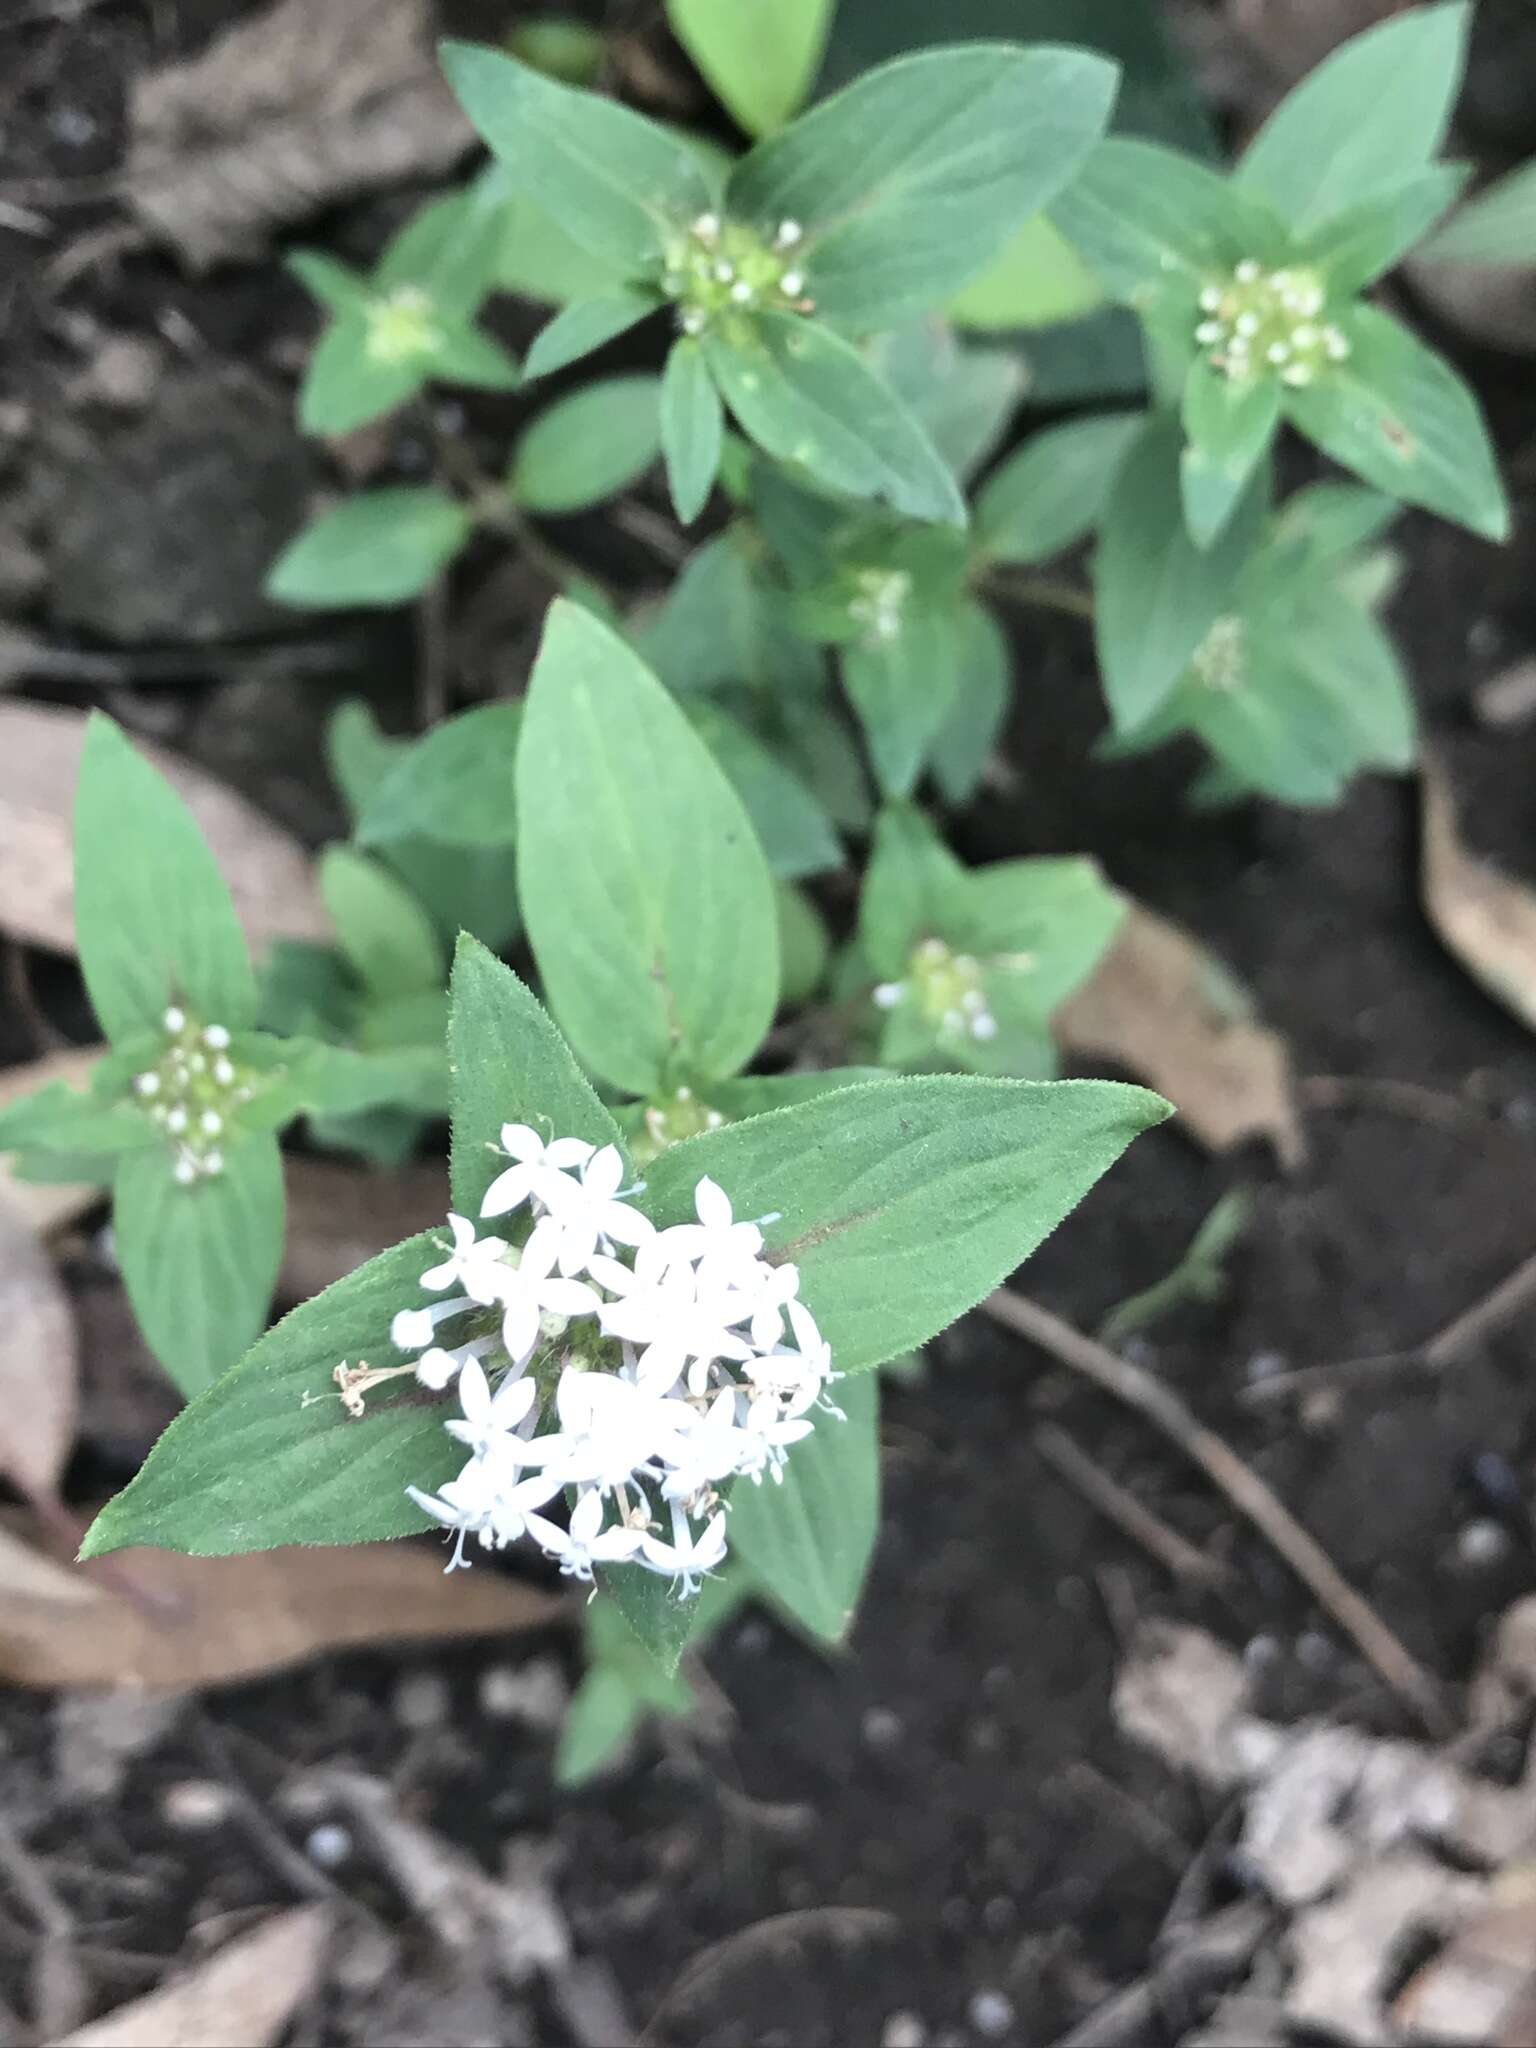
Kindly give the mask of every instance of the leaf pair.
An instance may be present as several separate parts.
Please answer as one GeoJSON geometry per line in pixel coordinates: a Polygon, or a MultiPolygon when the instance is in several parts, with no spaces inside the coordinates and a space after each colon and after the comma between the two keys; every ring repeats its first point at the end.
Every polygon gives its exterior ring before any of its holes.
{"type": "Polygon", "coordinates": [[[528,373],[544,374],[613,338],[671,299],[685,331],[669,358],[662,391],[661,437],[680,517],[697,516],[719,465],[724,405],[761,447],[840,495],[881,498],[915,518],[963,523],[964,511],[950,470],[885,381],[845,337],[901,325],[944,300],[989,260],[1018,222],[1060,189],[1104,127],[1115,84],[1114,67],[1083,51],[975,43],[921,54],[881,66],[758,145],[719,181],[687,143],[619,105],[565,87],[488,48],[450,43],[443,58],[454,89],[514,183],[625,283],[614,293],[569,306],[534,344],[528,373]]]}

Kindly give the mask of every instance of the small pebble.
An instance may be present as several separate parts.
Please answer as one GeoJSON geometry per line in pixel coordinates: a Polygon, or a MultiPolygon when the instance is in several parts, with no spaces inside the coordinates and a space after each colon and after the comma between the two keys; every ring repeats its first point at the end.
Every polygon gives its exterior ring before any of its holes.
{"type": "Polygon", "coordinates": [[[440,1674],[429,1671],[405,1673],[394,1687],[393,1710],[396,1721],[403,1727],[417,1733],[440,1727],[448,1720],[451,1708],[451,1695],[446,1681],[440,1674]]]}
{"type": "Polygon", "coordinates": [[[1258,1384],[1278,1376],[1288,1369],[1288,1362],[1284,1355],[1275,1350],[1262,1350],[1252,1355],[1245,1365],[1244,1375],[1249,1384],[1258,1384]]]}
{"type": "Polygon", "coordinates": [[[977,2032],[990,2039],[1000,2039],[1012,2029],[1015,2019],[1015,2009],[1011,2000],[1001,1991],[985,1987],[973,1994],[967,2009],[970,2022],[977,2032]]]}
{"type": "Polygon", "coordinates": [[[1271,1668],[1282,1655],[1280,1644],[1274,1636],[1262,1633],[1254,1636],[1243,1647],[1243,1660],[1250,1670],[1261,1670],[1271,1668]]]}
{"type": "Polygon", "coordinates": [[[55,138],[67,147],[78,148],[89,144],[98,134],[98,125],[95,119],[82,109],[66,105],[59,105],[50,114],[48,124],[55,138]]]}
{"type": "Polygon", "coordinates": [[[311,1831],[306,1840],[305,1849],[311,1860],[322,1869],[334,1869],[346,1862],[352,1853],[353,1843],[351,1832],[343,1824],[331,1822],[320,1824],[311,1831]]]}
{"type": "Polygon", "coordinates": [[[1331,1669],[1335,1660],[1334,1647],[1327,1637],[1315,1630],[1307,1630],[1299,1636],[1296,1643],[1297,1658],[1304,1668],[1315,1674],[1325,1673],[1331,1669]]]}
{"type": "Polygon", "coordinates": [[[1491,1565],[1503,1560],[1510,1548],[1510,1539],[1506,1530],[1497,1522],[1486,1518],[1467,1523],[1458,1534],[1456,1546],[1458,1556],[1464,1564],[1476,1567],[1491,1565]]]}
{"type": "Polygon", "coordinates": [[[926,2027],[919,2016],[910,2012],[902,2011],[890,2015],[885,2022],[880,2039],[882,2048],[924,2048],[928,2038],[926,2027]]]}
{"type": "Polygon", "coordinates": [[[904,1727],[900,1716],[888,1707],[877,1706],[867,1709],[862,1718],[862,1732],[865,1742],[872,1748],[886,1750],[893,1748],[899,1743],[904,1733],[904,1727]]]}
{"type": "Polygon", "coordinates": [[[232,1804],[230,1793],[218,1783],[204,1779],[190,1779],[174,1783],[166,1789],[161,1801],[162,1816],[170,1826],[188,1832],[204,1831],[218,1826],[228,1817],[232,1804]]]}

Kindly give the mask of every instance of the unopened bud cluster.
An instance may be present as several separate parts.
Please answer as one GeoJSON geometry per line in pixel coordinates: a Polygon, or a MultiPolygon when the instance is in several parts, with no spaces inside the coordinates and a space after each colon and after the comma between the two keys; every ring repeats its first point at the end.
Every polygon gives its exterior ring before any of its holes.
{"type": "Polygon", "coordinates": [[[965,1037],[984,1042],[996,1037],[999,1025],[988,1004],[983,982],[984,964],[972,954],[954,952],[942,938],[930,937],[920,942],[909,958],[906,979],[879,984],[874,991],[875,1005],[888,1011],[912,1002],[940,1037],[965,1037]]]}
{"type": "Polygon", "coordinates": [[[796,253],[803,232],[798,222],[784,219],[769,238],[752,227],[708,212],[697,217],[667,248],[662,287],[679,308],[679,323],[684,334],[700,335],[729,315],[771,310],[807,313],[814,309],[796,253]]]}
{"type": "Polygon", "coordinates": [[[699,1097],[691,1087],[679,1085],[672,1095],[658,1098],[646,1105],[643,1117],[645,1140],[634,1148],[635,1157],[648,1161],[672,1145],[685,1139],[722,1126],[725,1121],[724,1115],[699,1097]]]}
{"type": "Polygon", "coordinates": [[[911,574],[903,570],[868,568],[855,573],[855,594],[848,603],[849,616],[860,626],[865,644],[885,645],[899,637],[912,584],[911,574]]]}
{"type": "Polygon", "coordinates": [[[231,1058],[229,1029],[218,1023],[203,1024],[177,1004],[165,1010],[161,1022],[168,1039],[167,1049],[157,1064],[140,1072],[133,1081],[134,1091],[146,1113],[166,1133],[175,1154],[174,1176],[182,1185],[217,1176],[225,1169],[223,1146],[230,1117],[254,1094],[255,1076],[231,1058]]]}
{"type": "Polygon", "coordinates": [[[1323,318],[1327,294],[1316,272],[1303,268],[1266,269],[1251,257],[1239,262],[1229,277],[1208,283],[1199,298],[1201,318],[1194,335],[1215,368],[1236,381],[1270,374],[1292,388],[1310,385],[1328,365],[1349,358],[1350,344],[1340,329],[1323,318]]]}
{"type": "Polygon", "coordinates": [[[1192,657],[1191,666],[1197,679],[1210,689],[1227,692],[1237,689],[1246,677],[1244,621],[1237,615],[1228,614],[1220,617],[1213,623],[1192,657]]]}
{"type": "Polygon", "coordinates": [[[399,285],[371,302],[366,311],[367,332],[364,351],[371,360],[384,365],[398,365],[430,359],[441,350],[445,337],[438,322],[436,302],[428,291],[416,285],[399,285]]]}

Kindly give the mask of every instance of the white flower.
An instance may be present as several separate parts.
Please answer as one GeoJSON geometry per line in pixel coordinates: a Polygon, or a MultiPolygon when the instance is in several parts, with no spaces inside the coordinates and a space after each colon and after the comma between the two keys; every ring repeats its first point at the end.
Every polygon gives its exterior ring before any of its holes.
{"type": "Polygon", "coordinates": [[[447,1387],[468,1361],[482,1357],[492,1348],[494,1340],[489,1337],[478,1337],[451,1349],[435,1346],[426,1350],[418,1360],[415,1370],[416,1379],[430,1390],[441,1391],[447,1387]]]}
{"type": "MultiPolygon", "coordinates": [[[[663,1264],[665,1231],[643,1247],[628,1294],[600,1309],[599,1320],[603,1332],[641,1347],[636,1371],[640,1385],[653,1392],[667,1392],[687,1370],[693,1392],[704,1392],[709,1367],[720,1360],[744,1361],[752,1356],[752,1346],[732,1328],[751,1314],[752,1301],[728,1286],[700,1283],[700,1275],[686,1262],[663,1264]]],[[[615,1281],[614,1262],[605,1262],[602,1269],[605,1285],[615,1281]]]]}
{"type": "Polygon", "coordinates": [[[557,1431],[532,1438],[521,1450],[525,1462],[540,1464],[557,1474],[561,1483],[588,1486],[604,1494],[649,1468],[656,1459],[667,1461],[681,1454],[680,1432],[693,1423],[692,1411],[684,1404],[667,1400],[618,1375],[569,1367],[562,1372],[556,1394],[557,1431]]]}
{"type": "Polygon", "coordinates": [[[581,1165],[579,1179],[561,1173],[543,1198],[562,1228],[558,1268],[567,1276],[585,1270],[596,1254],[611,1255],[615,1243],[637,1248],[655,1233],[650,1219],[618,1197],[623,1174],[623,1162],[617,1147],[610,1145],[597,1150],[581,1165]]]}
{"type": "Polygon", "coordinates": [[[468,1295],[459,1295],[431,1305],[399,1311],[392,1319],[390,1337],[395,1348],[402,1351],[422,1350],[432,1344],[437,1326],[443,1321],[461,1312],[472,1305],[468,1295]]]}
{"type": "Polygon", "coordinates": [[[529,1359],[539,1340],[544,1315],[569,1318],[593,1314],[600,1308],[599,1297],[591,1287],[579,1281],[553,1276],[561,1239],[560,1225],[548,1217],[536,1225],[515,1266],[507,1265],[496,1294],[503,1307],[502,1340],[512,1365],[521,1366],[529,1359]]]}
{"type": "Polygon", "coordinates": [[[737,1286],[751,1304],[750,1337],[756,1351],[765,1352],[777,1345],[782,1335],[784,1310],[794,1307],[799,1285],[799,1270],[794,1264],[773,1266],[758,1260],[755,1270],[735,1276],[737,1286]]]}
{"type": "Polygon", "coordinates": [[[631,1559],[642,1543],[642,1531],[621,1521],[606,1529],[602,1527],[605,1512],[602,1496],[595,1489],[583,1495],[571,1513],[569,1529],[562,1529],[535,1512],[526,1516],[527,1529],[541,1545],[548,1556],[559,1560],[562,1574],[590,1581],[595,1564],[631,1559]]]}
{"type": "Polygon", "coordinates": [[[745,1441],[738,1471],[760,1485],[764,1471],[769,1471],[776,1482],[782,1483],[783,1468],[789,1447],[810,1433],[815,1425],[802,1418],[782,1418],[777,1402],[771,1398],[760,1398],[751,1402],[742,1431],[745,1441]]]}
{"type": "Polygon", "coordinates": [[[506,1269],[499,1264],[508,1247],[505,1241],[497,1237],[477,1238],[474,1223],[450,1211],[447,1219],[453,1235],[453,1245],[445,1260],[422,1274],[421,1285],[428,1290],[439,1291],[457,1283],[474,1302],[487,1304],[497,1299],[500,1281],[506,1269]]]}
{"type": "Polygon", "coordinates": [[[674,1502],[671,1509],[672,1539],[670,1544],[648,1532],[642,1534],[639,1561],[652,1571],[674,1577],[679,1596],[688,1597],[698,1593],[700,1578],[722,1564],[726,1553],[725,1513],[718,1510],[698,1533],[693,1532],[680,1505],[674,1502]]]}
{"type": "Polygon", "coordinates": [[[477,1533],[488,1548],[491,1541],[491,1523],[495,1497],[491,1475],[471,1462],[457,1478],[446,1483],[437,1496],[407,1485],[406,1492],[419,1508],[446,1527],[457,1531],[457,1540],[445,1572],[466,1566],[463,1550],[466,1536],[477,1533]]]}
{"type": "Polygon", "coordinates": [[[695,1191],[696,1224],[676,1225],[658,1233],[657,1244],[665,1246],[667,1258],[717,1262],[748,1263],[760,1256],[763,1245],[762,1229],[754,1222],[734,1222],[731,1201],[715,1181],[706,1176],[700,1178],[695,1191]]]}
{"type": "Polygon", "coordinates": [[[796,1415],[819,1400],[827,1383],[836,1376],[833,1372],[830,1347],[822,1336],[808,1308],[796,1299],[786,1304],[797,1349],[779,1348],[766,1350],[743,1368],[757,1398],[769,1394],[787,1405],[796,1415]]]}
{"type": "Polygon", "coordinates": [[[547,1144],[529,1125],[507,1124],[501,1128],[501,1149],[516,1162],[493,1180],[481,1201],[481,1217],[486,1218],[507,1214],[531,1199],[551,1208],[569,1187],[565,1171],[583,1166],[597,1148],[575,1137],[557,1138],[547,1144]]]}
{"type": "Polygon", "coordinates": [[[445,1425],[449,1433],[470,1447],[477,1457],[483,1458],[523,1422],[538,1401],[538,1387],[531,1378],[505,1380],[493,1394],[483,1368],[476,1359],[466,1360],[459,1375],[458,1390],[463,1417],[448,1420],[445,1425]]]}
{"type": "Polygon", "coordinates": [[[664,1499],[671,1501],[692,1500],[735,1472],[747,1442],[737,1424],[738,1393],[732,1386],[720,1389],[702,1415],[689,1410],[693,1423],[666,1462],[671,1466],[660,1488],[664,1499]]]}

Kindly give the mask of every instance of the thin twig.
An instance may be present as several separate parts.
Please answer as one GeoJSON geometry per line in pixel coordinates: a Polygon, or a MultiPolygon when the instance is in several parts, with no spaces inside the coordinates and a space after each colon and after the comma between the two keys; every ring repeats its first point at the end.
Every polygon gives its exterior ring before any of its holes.
{"type": "Polygon", "coordinates": [[[417,707],[419,723],[424,731],[432,729],[448,715],[449,655],[447,594],[445,580],[439,576],[423,591],[416,604],[417,648],[417,707]]]}
{"type": "Polygon", "coordinates": [[[667,519],[642,502],[631,498],[620,498],[610,508],[612,523],[648,548],[666,566],[675,570],[687,560],[690,552],[689,544],[667,519]]]}
{"type": "Polygon", "coordinates": [[[1157,1558],[1177,1579],[1213,1590],[1231,1585],[1233,1574],[1223,1562],[1207,1555],[1170,1528],[1109,1475],[1081,1447],[1066,1431],[1053,1424],[1040,1424],[1032,1434],[1034,1447],[1055,1472],[1131,1539],[1157,1558]]]}
{"type": "Polygon", "coordinates": [[[277,1875],[284,1879],[301,1897],[348,1906],[356,1904],[315,1865],[291,1845],[267,1815],[237,1769],[218,1729],[205,1712],[196,1712],[191,1731],[199,1750],[231,1794],[234,1815],[250,1840],[277,1875]]]}
{"type": "Polygon", "coordinates": [[[1452,1319],[1419,1347],[1334,1361],[1279,1374],[1253,1384],[1244,1394],[1252,1402],[1302,1395],[1336,1386],[1340,1381],[1360,1379],[1417,1365],[1439,1373],[1460,1362],[1477,1343],[1494,1332],[1536,1299],[1536,1254],[1531,1254],[1482,1298],[1452,1319]]]}
{"type": "Polygon", "coordinates": [[[1393,1077],[1317,1075],[1297,1079],[1294,1092],[1304,1107],[1333,1110],[1355,1106],[1376,1108],[1465,1136],[1482,1135],[1499,1125],[1450,1093],[1393,1077]]]}
{"type": "Polygon", "coordinates": [[[999,1289],[980,1305],[985,1313],[1144,1416],[1192,1460],[1284,1559],[1385,1681],[1436,1734],[1449,1734],[1451,1723],[1439,1688],[1268,1486],[1217,1435],[1198,1421],[1172,1391],[1153,1375],[1123,1359],[1033,1301],[1009,1289],[999,1289]]]}

